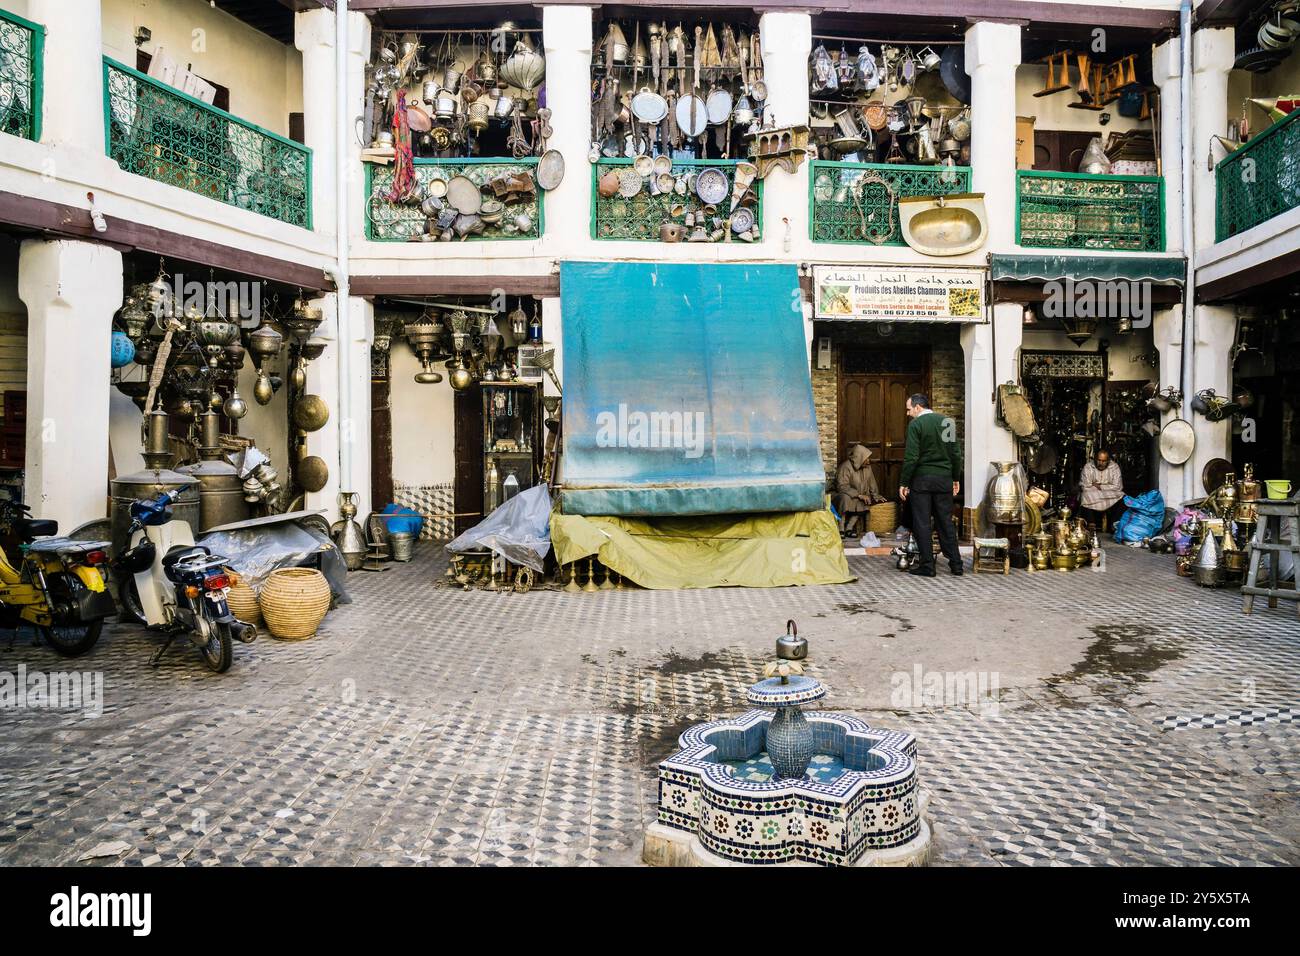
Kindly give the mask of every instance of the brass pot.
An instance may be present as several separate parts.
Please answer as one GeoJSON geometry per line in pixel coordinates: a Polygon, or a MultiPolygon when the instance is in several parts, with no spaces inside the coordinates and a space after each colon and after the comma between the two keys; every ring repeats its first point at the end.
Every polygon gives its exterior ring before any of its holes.
{"type": "Polygon", "coordinates": [[[327,403],[319,396],[311,394],[301,396],[295,405],[293,414],[294,424],[305,432],[314,432],[323,427],[329,421],[329,409],[327,403]]]}
{"type": "Polygon", "coordinates": [[[679,242],[683,239],[685,230],[681,223],[665,222],[660,225],[660,240],[664,242],[674,243],[679,242]]]}

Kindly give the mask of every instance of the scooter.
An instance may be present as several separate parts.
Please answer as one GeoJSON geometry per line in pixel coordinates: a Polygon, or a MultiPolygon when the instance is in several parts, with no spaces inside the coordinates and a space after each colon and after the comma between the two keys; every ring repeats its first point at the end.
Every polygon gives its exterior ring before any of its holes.
{"type": "Polygon", "coordinates": [[[231,668],[234,639],[247,643],[254,641],[257,628],[232,616],[226,601],[230,583],[226,567],[228,559],[194,543],[192,530],[186,521],[174,518],[169,509],[181,493],[177,490],[133,502],[130,508],[129,547],[114,563],[121,576],[119,598],[124,613],[151,628],[167,629],[169,637],[149,661],[155,667],[174,639],[184,632],[198,648],[206,666],[220,674],[231,668]]]}
{"type": "Polygon", "coordinates": [[[61,655],[72,658],[90,650],[101,635],[104,619],[117,611],[107,590],[104,570],[110,546],[108,541],[81,541],[57,536],[58,524],[54,520],[30,518],[28,505],[6,499],[0,501],[0,525],[11,531],[20,541],[21,560],[16,568],[0,548],[0,616],[16,629],[21,621],[37,626],[46,643],[61,655]]]}

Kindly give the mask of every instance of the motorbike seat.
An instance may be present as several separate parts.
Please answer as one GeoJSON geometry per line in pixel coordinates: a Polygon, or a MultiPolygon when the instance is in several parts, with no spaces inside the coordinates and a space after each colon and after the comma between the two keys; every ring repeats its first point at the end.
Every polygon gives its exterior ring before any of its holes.
{"type": "Polygon", "coordinates": [[[58,520],[44,519],[18,518],[13,524],[14,531],[22,541],[30,541],[38,537],[54,535],[58,533],[58,520]]]}

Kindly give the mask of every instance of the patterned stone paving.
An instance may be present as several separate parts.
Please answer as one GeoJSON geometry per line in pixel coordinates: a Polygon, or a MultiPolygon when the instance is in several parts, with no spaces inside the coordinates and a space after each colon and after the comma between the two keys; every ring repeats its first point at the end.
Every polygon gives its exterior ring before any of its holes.
{"type": "Polygon", "coordinates": [[[0,639],[0,671],[79,669],[104,674],[103,716],[45,709],[0,710],[0,864],[75,863],[97,844],[120,840],[128,848],[93,865],[359,864],[368,865],[636,864],[643,825],[653,816],[655,766],[687,724],[747,709],[743,694],[790,616],[813,641],[813,672],[832,689],[825,705],[916,734],[941,865],[1300,864],[1300,628],[1288,609],[1242,615],[1236,593],[1203,591],[1174,576],[1168,559],[1112,548],[1107,572],[911,579],[880,558],[850,559],[859,581],[838,587],[745,591],[488,594],[435,587],[445,566],[434,543],[421,543],[416,563],[349,579],[356,603],[338,608],[310,642],[238,644],[230,673],[209,675],[190,648],[175,645],[156,670],[147,665],[155,638],[137,629],[115,626],[90,655],[68,665],[24,635],[0,639]],[[995,674],[989,698],[896,698],[914,668],[995,674]]]}

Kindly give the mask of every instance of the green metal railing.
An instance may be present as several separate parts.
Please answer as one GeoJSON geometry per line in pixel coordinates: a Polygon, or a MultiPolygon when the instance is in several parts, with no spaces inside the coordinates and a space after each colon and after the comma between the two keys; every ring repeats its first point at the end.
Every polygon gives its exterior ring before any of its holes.
{"type": "MultiPolygon", "coordinates": [[[[633,160],[625,158],[601,159],[592,168],[592,211],[591,234],[594,240],[660,241],[660,227],[665,223],[685,224],[687,213],[704,221],[705,231],[711,234],[725,228],[737,160],[682,160],[674,162],[670,174],[674,179],[683,181],[682,191],[652,193],[653,176],[646,179],[638,193],[630,198],[619,194],[602,198],[597,187],[602,176],[611,171],[618,173],[631,168],[633,160]],[[719,168],[727,175],[728,196],[710,218],[692,187],[692,176],[709,167],[719,168]]],[[[753,238],[759,239],[762,227],[762,181],[757,179],[750,188],[755,195],[753,238]]],[[[736,235],[722,236],[736,242],[736,235]]],[[[687,229],[687,238],[695,230],[687,229]]]]}
{"type": "Polygon", "coordinates": [[[1155,252],[1165,249],[1164,181],[1162,177],[1096,175],[1072,173],[1020,170],[1017,174],[1017,241],[1021,246],[1033,248],[1092,249],[1155,252]]]}
{"type": "Polygon", "coordinates": [[[42,26],[0,9],[0,132],[39,142],[41,132],[44,40],[45,32],[42,26]]]}
{"type": "Polygon", "coordinates": [[[311,229],[311,152],[307,147],[266,130],[183,93],[106,57],[104,61],[106,151],[124,170],[301,227],[311,229]]]}
{"type": "Polygon", "coordinates": [[[809,173],[810,239],[815,242],[854,243],[901,246],[905,244],[900,228],[897,207],[898,200],[905,197],[946,195],[970,192],[972,168],[964,166],[873,164],[813,160],[809,173]],[[889,189],[874,181],[862,181],[873,171],[884,179],[889,189]]]}
{"type": "Polygon", "coordinates": [[[1216,241],[1221,241],[1249,229],[1300,205],[1300,109],[1293,112],[1219,162],[1216,168],[1216,241]]]}
{"type": "Polygon", "coordinates": [[[483,224],[481,230],[461,236],[458,232],[467,222],[457,223],[450,208],[444,214],[444,225],[437,225],[438,211],[434,216],[434,238],[446,234],[451,238],[477,241],[539,239],[544,231],[544,201],[536,180],[537,158],[528,157],[519,159],[505,158],[481,159],[414,159],[417,187],[410,204],[394,203],[385,198],[392,188],[393,166],[366,164],[366,238],[376,241],[410,241],[418,239],[429,229],[430,219],[419,207],[430,181],[437,179],[448,181],[457,176],[464,176],[479,186],[485,202],[505,200],[499,221],[483,224]],[[532,185],[532,192],[505,192],[520,173],[526,173],[532,185]]]}

